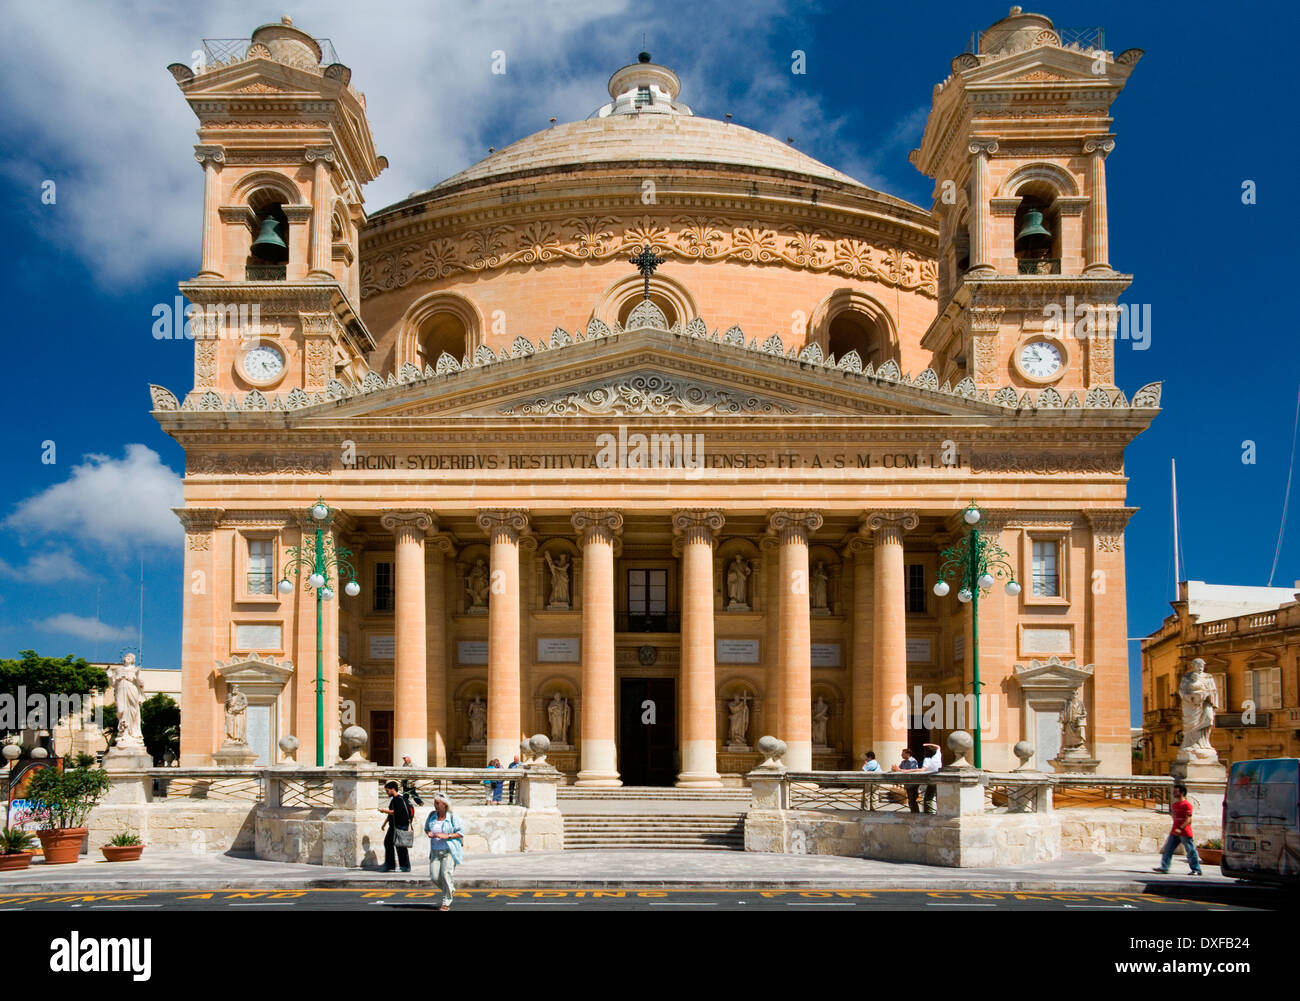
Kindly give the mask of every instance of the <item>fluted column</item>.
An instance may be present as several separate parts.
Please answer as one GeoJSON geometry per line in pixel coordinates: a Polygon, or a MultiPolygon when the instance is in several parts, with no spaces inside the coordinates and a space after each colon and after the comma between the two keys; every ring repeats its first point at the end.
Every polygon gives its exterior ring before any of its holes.
{"type": "Polygon", "coordinates": [[[225,151],[221,146],[201,145],[195,147],[195,159],[204,166],[204,199],[202,229],[201,263],[198,278],[222,279],[222,224],[219,216],[221,200],[220,179],[220,168],[225,159],[225,151]]]}
{"type": "Polygon", "coordinates": [[[1084,141],[1084,153],[1089,154],[1088,179],[1090,200],[1088,209],[1085,272],[1111,271],[1108,259],[1108,227],[1105,170],[1105,159],[1107,154],[1114,149],[1114,140],[1109,138],[1097,138],[1084,141]]]}
{"type": "Polygon", "coordinates": [[[874,746],[875,742],[872,709],[874,701],[872,686],[873,682],[873,577],[871,536],[864,525],[862,531],[848,542],[845,553],[853,558],[853,596],[851,694],[850,708],[854,767],[859,767],[867,750],[876,750],[877,757],[887,764],[890,759],[874,746]]]}
{"type": "Polygon", "coordinates": [[[798,510],[782,510],[770,513],[768,530],[778,540],[778,613],[780,625],[778,737],[787,743],[786,764],[792,770],[806,771],[812,769],[811,708],[811,621],[808,544],[809,534],[821,527],[824,518],[817,512],[798,510]]]}
{"type": "Polygon", "coordinates": [[[989,179],[988,157],[999,149],[996,140],[978,139],[969,143],[969,152],[973,155],[971,188],[968,227],[970,243],[969,252],[969,270],[991,270],[989,240],[990,210],[988,189],[989,179]]]}
{"type": "Polygon", "coordinates": [[[319,149],[313,148],[307,150],[305,155],[307,162],[313,164],[312,215],[309,278],[332,278],[331,264],[331,238],[329,184],[329,166],[334,160],[333,151],[327,148],[319,149]]]}
{"type": "Polygon", "coordinates": [[[866,526],[874,535],[874,592],[873,625],[874,717],[873,738],[877,755],[886,761],[906,744],[907,722],[905,717],[901,729],[895,722],[898,706],[897,697],[907,697],[907,675],[905,611],[906,607],[903,532],[916,528],[919,522],[917,513],[909,511],[877,511],[866,517],[866,526]]]}
{"type": "Polygon", "coordinates": [[[517,751],[521,736],[520,689],[520,571],[519,550],[520,538],[528,529],[528,513],[518,509],[479,510],[477,521],[480,528],[488,534],[490,542],[489,644],[486,760],[497,758],[509,762],[517,751]]]}
{"type": "Polygon", "coordinates": [[[581,761],[576,784],[583,786],[620,786],[615,738],[616,701],[615,697],[614,598],[615,590],[614,569],[615,539],[624,522],[621,513],[614,510],[588,510],[575,511],[570,520],[578,533],[582,550],[582,628],[581,761]]]}
{"type": "Polygon", "coordinates": [[[381,516],[381,525],[394,534],[395,615],[394,692],[394,761],[400,763],[404,756],[410,756],[414,766],[425,767],[428,763],[427,708],[425,535],[435,527],[430,513],[420,511],[393,511],[381,516]]]}
{"type": "Polygon", "coordinates": [[[713,558],[714,541],[724,522],[723,514],[717,510],[678,510],[672,516],[673,530],[682,561],[681,682],[682,705],[681,754],[682,769],[675,784],[682,787],[721,788],[717,765],[713,558]]]}

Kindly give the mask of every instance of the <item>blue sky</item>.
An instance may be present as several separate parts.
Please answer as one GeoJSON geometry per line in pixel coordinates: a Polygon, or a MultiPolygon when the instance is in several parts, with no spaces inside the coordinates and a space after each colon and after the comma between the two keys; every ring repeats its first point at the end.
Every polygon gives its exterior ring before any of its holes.
{"type": "MultiPolygon", "coordinates": [[[[168,508],[179,502],[180,450],[149,417],[148,382],[188,389],[192,372],[191,345],[151,338],[152,310],[197,270],[202,174],[191,154],[195,122],[164,66],[189,59],[203,37],[239,37],[284,13],[281,6],[213,1],[204,5],[51,3],[10,7],[8,35],[25,41],[0,62],[0,227],[10,252],[0,280],[8,310],[9,369],[3,401],[5,476],[0,482],[0,656],[25,648],[106,658],[136,646],[144,568],[144,665],[175,667],[180,650],[181,532],[168,508]],[[55,204],[41,202],[45,180],[56,182],[55,204]]],[[[1113,109],[1118,144],[1108,161],[1112,264],[1136,277],[1124,301],[1152,306],[1150,349],[1117,345],[1117,380],[1128,393],[1150,380],[1164,380],[1163,415],[1128,451],[1129,504],[1141,508],[1128,529],[1129,635],[1141,635],[1158,626],[1172,593],[1168,460],[1177,458],[1187,576],[1221,583],[1266,584],[1279,526],[1300,368],[1282,309],[1297,275],[1294,190],[1296,81],[1288,68],[1293,31],[1260,29],[1296,18],[1290,5],[1227,10],[1220,4],[1138,5],[1130,2],[1033,5],[1063,27],[1103,26],[1110,49],[1143,48],[1146,54],[1113,109]],[[1257,204],[1241,203],[1245,180],[1256,182],[1257,204]],[[1254,464],[1243,463],[1243,442],[1254,442],[1254,464]]],[[[765,131],[880,189],[927,206],[932,185],[905,160],[919,140],[931,91],[973,33],[1006,13],[1006,4],[498,2],[361,5],[339,1],[287,7],[300,27],[331,40],[367,97],[378,148],[393,165],[365,194],[371,211],[427,186],[548,122],[583,118],[606,100],[605,80],[644,46],[683,78],[682,98],[697,111],[765,131]],[[508,55],[505,75],[489,72],[495,49],[508,55]],[[806,52],[806,75],[789,72],[795,49],[806,52]]],[[[1293,501],[1275,585],[1300,578],[1300,501],[1293,501]]]]}

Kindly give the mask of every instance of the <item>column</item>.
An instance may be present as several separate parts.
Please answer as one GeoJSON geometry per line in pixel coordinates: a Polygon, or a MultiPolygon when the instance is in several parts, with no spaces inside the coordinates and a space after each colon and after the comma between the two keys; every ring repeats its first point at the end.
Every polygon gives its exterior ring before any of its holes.
{"type": "Polygon", "coordinates": [[[620,786],[615,738],[616,699],[615,694],[614,596],[615,592],[614,561],[616,537],[624,521],[619,511],[586,509],[573,512],[571,521],[579,536],[582,553],[582,616],[581,761],[576,784],[582,786],[620,786]]]}
{"type": "Polygon", "coordinates": [[[777,587],[780,646],[779,653],[779,696],[778,737],[786,742],[788,748],[785,760],[788,769],[806,772],[812,768],[811,699],[811,610],[810,606],[808,540],[809,534],[821,527],[823,520],[819,513],[799,510],[781,510],[770,514],[768,531],[778,539],[778,582],[777,587]]]}
{"type": "Polygon", "coordinates": [[[395,764],[400,764],[404,756],[410,756],[415,767],[426,767],[428,762],[426,671],[425,536],[433,527],[433,519],[426,511],[394,511],[381,516],[381,525],[395,535],[394,573],[395,581],[394,728],[393,756],[395,764]]]}
{"type": "Polygon", "coordinates": [[[497,757],[506,765],[517,752],[521,738],[520,685],[520,571],[519,548],[521,536],[528,531],[528,513],[519,509],[486,509],[478,511],[477,524],[488,534],[490,543],[489,646],[486,761],[497,757]]]}
{"type": "Polygon", "coordinates": [[[673,530],[682,560],[681,680],[681,752],[682,770],[675,784],[680,787],[721,788],[716,763],[716,708],[713,558],[714,541],[725,520],[719,510],[678,510],[672,516],[673,530]]]}
{"type": "MultiPolygon", "coordinates": [[[[1129,508],[1085,509],[1091,532],[1089,570],[1087,584],[1087,646],[1079,660],[1097,665],[1091,684],[1091,705],[1087,705],[1090,725],[1084,730],[1091,743],[1092,757],[1099,760],[1098,773],[1103,774],[1130,774],[1132,767],[1129,722],[1128,664],[1124,540],[1125,527],[1135,509],[1129,508]]],[[[1070,584],[1072,594],[1078,594],[1082,588],[1070,584]]],[[[1061,555],[1062,560],[1068,559],[1068,547],[1061,555]]],[[[1087,700],[1088,692],[1086,685],[1082,696],[1087,700]]]]}
{"type": "Polygon", "coordinates": [[[988,189],[989,179],[988,157],[998,149],[998,141],[990,139],[975,139],[969,145],[969,151],[973,156],[968,225],[970,243],[969,270],[990,270],[992,266],[988,243],[990,206],[988,189]]]}
{"type": "Polygon", "coordinates": [[[888,766],[890,759],[874,746],[875,736],[872,716],[873,698],[872,684],[873,680],[873,585],[871,536],[864,524],[859,534],[852,538],[846,548],[846,555],[853,557],[851,696],[850,702],[853,767],[860,767],[868,750],[874,750],[884,766],[888,766]]]}
{"type": "Polygon", "coordinates": [[[201,264],[198,278],[219,279],[224,277],[222,271],[222,226],[219,216],[221,199],[220,180],[220,166],[225,160],[225,151],[221,146],[201,145],[195,147],[195,158],[204,168],[204,195],[202,233],[201,264]]]}
{"type": "Polygon", "coordinates": [[[426,544],[426,660],[428,764],[434,767],[446,767],[448,763],[447,751],[449,735],[447,707],[446,580],[446,557],[454,555],[455,550],[452,538],[447,532],[431,535],[426,544]]]}
{"type": "Polygon", "coordinates": [[[309,278],[334,278],[330,268],[331,258],[331,238],[329,184],[328,180],[329,166],[334,160],[333,150],[312,148],[305,151],[305,160],[314,166],[312,194],[312,216],[309,278]]]}
{"type": "Polygon", "coordinates": [[[903,533],[919,525],[917,513],[908,511],[880,511],[869,514],[864,523],[874,536],[874,580],[873,637],[874,713],[873,739],[878,758],[889,762],[906,743],[907,719],[902,719],[902,726],[897,725],[900,704],[896,699],[907,696],[907,677],[903,533]]]}
{"type": "Polygon", "coordinates": [[[222,509],[185,507],[176,512],[185,530],[184,578],[190,585],[183,588],[181,701],[188,721],[181,732],[180,760],[189,768],[212,765],[211,754],[219,748],[224,733],[221,723],[224,711],[210,683],[214,660],[228,653],[229,637],[218,641],[216,605],[217,581],[215,530],[224,513],[222,509]]]}
{"type": "Polygon", "coordinates": [[[1088,210],[1085,273],[1098,271],[1109,272],[1111,268],[1108,259],[1108,224],[1106,199],[1105,156],[1114,149],[1114,140],[1108,137],[1087,139],[1083,146],[1084,152],[1089,155],[1088,168],[1088,181],[1090,201],[1088,210]]]}

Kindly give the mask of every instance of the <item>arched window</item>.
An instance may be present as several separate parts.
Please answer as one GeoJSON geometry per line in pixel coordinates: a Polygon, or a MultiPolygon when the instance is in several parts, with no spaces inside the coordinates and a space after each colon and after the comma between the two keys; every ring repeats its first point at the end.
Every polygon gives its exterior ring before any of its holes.
{"type": "Polygon", "coordinates": [[[407,310],[401,325],[396,344],[395,369],[406,363],[412,363],[422,371],[431,366],[436,370],[439,360],[445,352],[459,364],[467,356],[471,357],[483,341],[483,321],[477,307],[465,296],[452,292],[434,292],[419,299],[407,310]]]}
{"type": "Polygon", "coordinates": [[[869,362],[875,369],[888,360],[899,360],[898,343],[890,316],[881,304],[864,292],[853,289],[839,289],[822,301],[813,312],[809,327],[809,341],[820,344],[825,355],[841,359],[852,351],[856,351],[864,368],[869,362]]]}
{"type": "Polygon", "coordinates": [[[1035,181],[1025,185],[1020,190],[1021,200],[1014,219],[1014,246],[1019,274],[1060,274],[1061,238],[1059,212],[1055,205],[1056,191],[1044,182],[1035,181]]]}
{"type": "Polygon", "coordinates": [[[421,323],[417,331],[415,364],[423,370],[426,365],[436,366],[438,360],[444,352],[459,362],[469,354],[469,333],[462,318],[451,311],[439,311],[428,316],[421,323]]]}

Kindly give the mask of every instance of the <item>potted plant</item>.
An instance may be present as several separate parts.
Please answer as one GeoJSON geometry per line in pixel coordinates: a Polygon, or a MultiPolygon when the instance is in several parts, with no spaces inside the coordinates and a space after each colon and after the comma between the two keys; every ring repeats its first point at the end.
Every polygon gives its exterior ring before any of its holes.
{"type": "Polygon", "coordinates": [[[1208,839],[1196,849],[1202,863],[1213,865],[1221,865],[1222,861],[1223,847],[1221,838],[1208,839]]]}
{"type": "Polygon", "coordinates": [[[5,827],[0,833],[0,871],[12,871],[24,869],[30,865],[36,843],[36,837],[24,829],[5,827]]]}
{"type": "Polygon", "coordinates": [[[141,838],[129,830],[123,830],[117,834],[105,845],[100,848],[107,861],[112,862],[138,860],[145,846],[141,838]]]}
{"type": "Polygon", "coordinates": [[[111,781],[106,773],[100,769],[76,768],[60,771],[52,766],[35,772],[27,790],[27,798],[41,803],[47,812],[49,828],[38,831],[46,864],[63,864],[77,862],[81,845],[89,830],[84,825],[91,811],[111,788],[111,781]]]}

